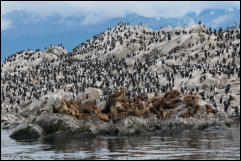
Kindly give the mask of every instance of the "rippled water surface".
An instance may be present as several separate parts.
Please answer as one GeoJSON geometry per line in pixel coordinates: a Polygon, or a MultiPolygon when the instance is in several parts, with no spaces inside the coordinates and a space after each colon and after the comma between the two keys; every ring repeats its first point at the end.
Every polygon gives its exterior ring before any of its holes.
{"type": "Polygon", "coordinates": [[[1,159],[223,159],[240,159],[240,124],[239,126],[226,129],[216,130],[218,129],[200,130],[188,130],[166,134],[161,134],[157,136],[147,137],[101,137],[81,139],[64,139],[60,140],[48,139],[42,139],[32,142],[16,142],[8,137],[10,132],[6,130],[1,130],[1,159]]]}

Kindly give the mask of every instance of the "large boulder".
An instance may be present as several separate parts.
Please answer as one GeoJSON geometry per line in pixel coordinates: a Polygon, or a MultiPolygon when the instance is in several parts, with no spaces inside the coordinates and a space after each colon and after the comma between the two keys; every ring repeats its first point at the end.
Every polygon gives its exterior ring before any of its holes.
{"type": "Polygon", "coordinates": [[[31,140],[36,139],[43,135],[44,133],[43,129],[39,126],[35,124],[22,124],[16,127],[16,128],[10,136],[12,138],[18,140],[31,140]]]}
{"type": "Polygon", "coordinates": [[[67,134],[68,136],[79,135],[83,134],[84,133],[88,133],[89,136],[97,135],[101,129],[105,129],[107,125],[108,124],[94,116],[90,116],[89,119],[82,119],[80,120],[70,115],[62,114],[55,114],[51,115],[43,117],[36,119],[36,124],[37,124],[43,128],[47,135],[63,135],[67,134]]]}
{"type": "Polygon", "coordinates": [[[49,114],[53,113],[52,106],[54,103],[56,106],[60,106],[61,104],[61,100],[66,99],[64,100],[68,100],[72,98],[72,94],[64,91],[65,90],[59,90],[54,93],[50,93],[40,98],[40,100],[29,101],[23,102],[20,106],[21,111],[20,112],[20,116],[22,116],[26,118],[28,118],[32,116],[40,116],[40,115],[48,113],[49,114]]]}

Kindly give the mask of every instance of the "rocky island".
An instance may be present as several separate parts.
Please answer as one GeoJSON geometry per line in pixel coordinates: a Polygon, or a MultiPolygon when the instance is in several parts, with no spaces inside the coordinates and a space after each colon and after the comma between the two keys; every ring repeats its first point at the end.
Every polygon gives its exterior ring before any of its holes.
{"type": "Polygon", "coordinates": [[[131,26],[127,23],[120,22],[116,27],[110,28],[75,47],[69,54],[60,43],[56,46],[52,45],[44,51],[37,50],[19,51],[5,59],[1,65],[1,128],[12,130],[10,137],[19,140],[29,140],[41,137],[89,137],[98,135],[125,136],[157,134],[166,131],[189,128],[206,128],[212,126],[223,126],[227,127],[240,119],[240,28],[234,27],[220,28],[219,30],[207,28],[202,24],[183,28],[179,27],[173,28],[171,26],[155,31],[141,25],[131,26]]]}

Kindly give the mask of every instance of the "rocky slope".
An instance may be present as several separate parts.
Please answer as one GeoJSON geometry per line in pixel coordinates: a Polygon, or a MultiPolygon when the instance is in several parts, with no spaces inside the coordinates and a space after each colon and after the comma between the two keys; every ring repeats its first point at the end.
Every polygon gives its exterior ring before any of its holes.
{"type": "Polygon", "coordinates": [[[48,47],[45,51],[20,51],[11,56],[1,64],[1,123],[3,128],[9,128],[16,132],[20,131],[20,135],[28,133],[27,137],[32,138],[47,134],[68,134],[79,135],[116,134],[120,135],[125,133],[134,134],[141,128],[151,132],[154,127],[164,130],[174,126],[179,127],[192,125],[198,127],[215,124],[229,124],[232,120],[240,115],[240,29],[231,28],[226,30],[213,31],[201,25],[192,26],[187,28],[166,28],[154,31],[143,26],[130,26],[124,23],[120,23],[115,28],[111,28],[76,47],[69,54],[61,45],[48,47]],[[159,119],[149,122],[147,117],[129,116],[117,123],[105,122],[94,115],[90,115],[90,119],[80,119],[61,113],[53,113],[52,104],[60,106],[62,100],[76,99],[82,102],[93,101],[100,110],[104,110],[107,97],[114,93],[116,87],[127,89],[125,97],[131,99],[141,93],[146,93],[149,98],[153,97],[155,92],[162,97],[171,89],[180,90],[181,96],[199,94],[204,105],[208,104],[218,111],[218,115],[203,117],[198,121],[192,121],[174,117],[174,121],[168,122],[159,119]],[[206,120],[212,118],[216,121],[206,120]]]}

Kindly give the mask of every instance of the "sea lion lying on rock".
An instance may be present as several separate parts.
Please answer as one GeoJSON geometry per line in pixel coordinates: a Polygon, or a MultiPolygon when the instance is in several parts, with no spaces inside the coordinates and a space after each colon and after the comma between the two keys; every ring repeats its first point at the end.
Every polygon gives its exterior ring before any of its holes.
{"type": "Polygon", "coordinates": [[[192,105],[196,104],[201,97],[200,95],[188,95],[184,96],[183,102],[187,103],[186,104],[186,106],[192,105]]]}
{"type": "Polygon", "coordinates": [[[55,113],[59,113],[57,112],[62,113],[69,114],[78,118],[79,119],[84,118],[88,118],[88,114],[84,114],[80,113],[79,107],[79,103],[78,105],[75,101],[75,103],[72,101],[67,101],[63,100],[61,102],[61,106],[59,108],[55,107],[57,106],[53,104],[52,106],[53,108],[53,112],[55,113]]]}
{"type": "MultiPolygon", "coordinates": [[[[201,97],[198,95],[188,95],[184,96],[183,102],[186,104],[186,108],[188,108],[187,113],[188,113],[190,114],[188,115],[192,116],[197,113],[197,110],[198,112],[201,108],[201,107],[198,103],[198,101],[201,97]]],[[[186,115],[187,116],[188,114],[186,114],[186,115]]]]}
{"type": "Polygon", "coordinates": [[[108,115],[105,114],[100,111],[99,108],[96,108],[94,112],[100,119],[104,121],[109,122],[110,120],[108,116],[108,115]]]}
{"type": "Polygon", "coordinates": [[[207,114],[211,113],[215,114],[219,111],[211,107],[212,106],[207,104],[205,105],[207,114]]]}
{"type": "Polygon", "coordinates": [[[179,117],[184,118],[188,118],[192,116],[193,116],[192,113],[191,107],[189,107],[186,111],[180,114],[179,117]]]}
{"type": "Polygon", "coordinates": [[[163,98],[157,97],[156,98],[152,100],[153,105],[158,111],[160,108],[165,109],[172,109],[176,107],[177,103],[181,102],[183,101],[179,98],[177,97],[181,94],[176,90],[173,90],[169,91],[165,94],[163,98]]]}
{"type": "Polygon", "coordinates": [[[171,90],[167,92],[166,92],[163,98],[166,98],[170,99],[177,98],[180,94],[181,93],[176,90],[171,90]]]}
{"type": "Polygon", "coordinates": [[[77,101],[72,99],[73,100],[68,101],[62,100],[61,105],[58,109],[55,104],[52,105],[53,109],[53,112],[56,113],[62,113],[69,114],[76,117],[76,118],[81,119],[86,119],[88,118],[90,114],[94,113],[95,114],[101,119],[105,121],[109,121],[109,117],[105,114],[101,113],[98,107],[95,106],[94,102],[92,102],[88,101],[83,104],[77,101]]]}
{"type": "Polygon", "coordinates": [[[105,113],[109,113],[110,109],[110,107],[116,103],[116,101],[117,101],[121,100],[125,93],[125,89],[126,88],[123,88],[120,93],[118,89],[117,89],[115,93],[107,98],[105,108],[100,112],[105,113]]]}
{"type": "Polygon", "coordinates": [[[170,110],[165,114],[165,118],[168,119],[166,118],[171,118],[172,114],[173,116],[174,110],[172,109],[170,110]]]}
{"type": "Polygon", "coordinates": [[[59,109],[59,112],[62,113],[68,113],[69,112],[68,107],[66,103],[66,101],[62,100],[61,105],[59,109]]]}
{"type": "Polygon", "coordinates": [[[148,96],[145,94],[143,93],[137,96],[137,99],[138,97],[141,101],[145,101],[148,100],[148,96]]]}

